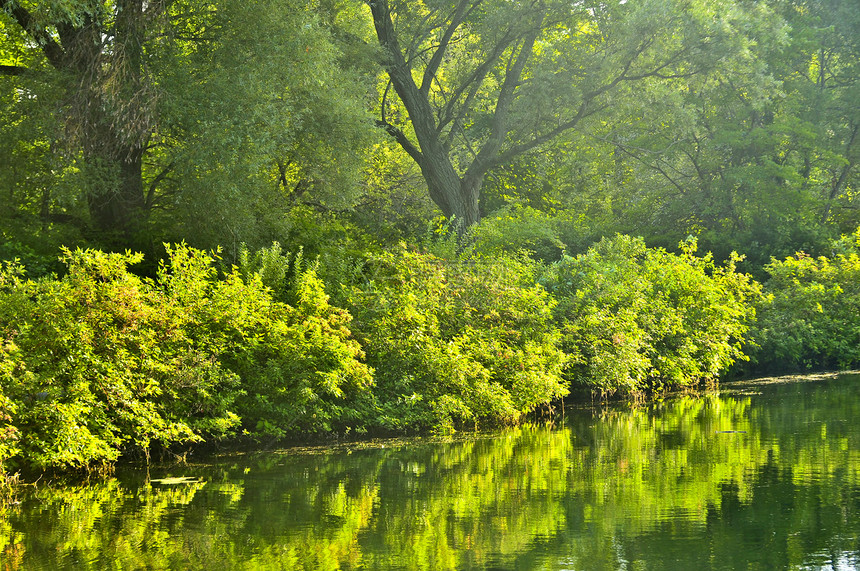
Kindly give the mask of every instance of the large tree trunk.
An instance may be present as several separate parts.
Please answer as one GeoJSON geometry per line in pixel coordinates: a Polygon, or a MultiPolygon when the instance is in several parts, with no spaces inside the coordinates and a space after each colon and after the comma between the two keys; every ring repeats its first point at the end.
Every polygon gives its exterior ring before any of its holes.
{"type": "Polygon", "coordinates": [[[143,150],[139,147],[124,148],[120,144],[118,149],[110,149],[108,156],[90,156],[95,179],[101,179],[104,184],[92,185],[88,194],[88,202],[91,224],[96,231],[127,241],[140,231],[146,217],[145,206],[145,199],[142,176],[143,150]]]}
{"type": "MultiPolygon", "coordinates": [[[[501,35],[484,60],[476,68],[451,102],[462,96],[465,101],[470,101],[494,64],[509,47],[512,51],[505,61],[502,79],[496,98],[488,136],[474,155],[462,176],[457,173],[442,134],[446,127],[453,129],[451,122],[457,113],[438,112],[430,102],[431,85],[436,79],[436,73],[446,57],[448,45],[465,19],[481,2],[473,0],[458,0],[432,51],[432,57],[425,63],[420,86],[416,83],[412,55],[404,53],[399,43],[387,0],[369,0],[378,40],[385,53],[385,67],[393,87],[406,109],[418,143],[416,147],[402,131],[386,122],[384,104],[380,122],[418,164],[427,183],[431,198],[448,218],[453,220],[461,237],[472,226],[480,221],[479,202],[484,176],[506,156],[501,152],[509,130],[509,115],[525,67],[531,55],[545,15],[543,9],[537,9],[528,17],[532,24],[517,32],[509,30],[501,35]]],[[[556,136],[552,134],[512,148],[507,154],[514,157],[535,147],[543,140],[556,136]]],[[[557,128],[560,133],[576,124],[577,120],[557,128]]]]}
{"type": "Polygon", "coordinates": [[[467,175],[463,177],[460,183],[458,196],[459,200],[454,216],[459,220],[463,220],[463,231],[471,226],[480,222],[480,214],[479,205],[481,192],[483,185],[484,175],[482,173],[474,177],[467,175]]]}
{"type": "MultiPolygon", "coordinates": [[[[145,146],[153,127],[143,78],[143,58],[144,16],[143,0],[117,0],[114,49],[111,57],[111,73],[115,81],[107,83],[99,81],[89,84],[93,113],[84,129],[84,142],[100,167],[106,171],[106,184],[97,186],[88,198],[91,222],[96,230],[120,238],[127,243],[141,230],[145,212],[145,198],[142,169],[145,146]]],[[[102,57],[93,57],[93,61],[98,62],[102,57]]],[[[90,67],[85,73],[93,73],[90,67]]]]}
{"type": "MultiPolygon", "coordinates": [[[[405,59],[399,45],[386,0],[375,0],[370,4],[379,43],[387,51],[385,65],[394,88],[406,108],[418,142],[418,148],[414,147],[400,131],[394,134],[398,141],[417,163],[428,186],[430,197],[448,219],[453,219],[461,235],[480,220],[478,205],[483,173],[478,177],[459,177],[436,128],[435,114],[424,91],[417,86],[412,76],[412,68],[405,59]]],[[[390,131],[397,131],[392,126],[386,125],[390,131]]]]}
{"type": "Polygon", "coordinates": [[[480,221],[479,204],[480,191],[483,183],[482,177],[460,178],[455,171],[446,151],[433,145],[423,145],[422,150],[422,160],[418,162],[424,178],[428,186],[430,197],[448,219],[452,219],[461,232],[480,221]]]}
{"type": "Polygon", "coordinates": [[[140,230],[145,206],[142,175],[143,158],[147,142],[154,128],[154,115],[151,110],[152,100],[143,82],[143,41],[147,17],[144,13],[144,0],[116,0],[113,6],[115,21],[112,27],[105,27],[102,10],[110,10],[109,5],[94,4],[94,11],[82,11],[80,21],[62,21],[55,24],[57,34],[53,35],[34,23],[36,19],[26,9],[10,0],[0,0],[0,7],[8,11],[40,48],[51,65],[68,78],[68,91],[66,117],[67,141],[71,148],[82,153],[84,172],[88,175],[86,196],[92,230],[126,241],[140,230]]]}

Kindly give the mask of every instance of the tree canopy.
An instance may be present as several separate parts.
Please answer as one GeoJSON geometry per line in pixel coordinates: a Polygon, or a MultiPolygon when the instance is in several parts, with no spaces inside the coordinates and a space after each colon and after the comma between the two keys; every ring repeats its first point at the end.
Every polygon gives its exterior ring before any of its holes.
{"type": "Polygon", "coordinates": [[[485,175],[527,153],[538,150],[573,130],[592,130],[595,122],[606,120],[625,95],[648,84],[685,80],[710,73],[738,51],[740,28],[730,3],[655,1],[623,3],[503,2],[464,0],[457,2],[395,2],[373,0],[369,4],[389,83],[382,91],[379,121],[420,166],[433,200],[446,216],[455,216],[467,227],[480,220],[479,201],[485,175]]]}
{"type": "Polygon", "coordinates": [[[327,21],[324,5],[316,12],[303,3],[290,7],[265,1],[242,3],[198,1],[22,2],[3,0],[0,23],[3,95],[12,119],[3,147],[10,165],[3,174],[12,206],[39,216],[41,226],[56,221],[74,222],[88,237],[116,246],[146,247],[153,235],[187,238],[189,231],[209,236],[209,245],[222,241],[225,227],[239,240],[253,240],[267,225],[247,222],[273,211],[286,212],[293,198],[310,190],[314,201],[342,203],[355,194],[362,163],[361,149],[371,138],[363,103],[361,60],[345,61],[335,33],[337,24],[327,21]],[[45,174],[41,163],[51,163],[52,180],[46,181],[40,196],[23,180],[45,174]]]}
{"type": "Polygon", "coordinates": [[[549,216],[558,239],[577,252],[601,236],[619,231],[642,235],[650,243],[670,247],[691,233],[723,259],[735,248],[759,266],[799,248],[814,249],[855,228],[858,143],[858,16],[847,1],[833,0],[579,2],[468,0],[323,0],[285,5],[268,0],[240,3],[217,0],[3,1],[0,5],[0,104],[7,119],[0,127],[1,192],[8,255],[70,243],[150,250],[162,239],[186,239],[202,246],[225,245],[234,256],[241,241],[262,245],[278,238],[304,242],[348,237],[361,243],[419,238],[436,215],[452,220],[461,233],[503,207],[526,205],[549,216]]]}

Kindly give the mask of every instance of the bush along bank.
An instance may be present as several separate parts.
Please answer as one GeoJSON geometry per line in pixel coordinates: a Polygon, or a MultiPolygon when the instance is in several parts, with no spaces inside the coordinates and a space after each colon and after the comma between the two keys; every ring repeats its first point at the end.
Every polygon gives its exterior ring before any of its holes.
{"type": "Polygon", "coordinates": [[[256,273],[243,278],[236,268],[218,277],[213,256],[181,245],[170,248],[155,280],[142,279],[129,272],[128,266],[142,261],[139,254],[108,254],[98,251],[65,251],[63,258],[69,272],[61,279],[26,280],[21,266],[7,262],[0,273],[0,461],[4,469],[88,468],[111,465],[122,453],[138,452],[148,457],[151,447],[247,435],[253,437],[280,437],[291,431],[330,431],[332,419],[342,417],[353,393],[366,391],[372,381],[371,370],[362,362],[363,352],[348,330],[349,314],[330,306],[312,267],[299,272],[292,284],[296,305],[277,302],[256,273]]]}
{"type": "Polygon", "coordinates": [[[377,372],[369,421],[386,429],[427,428],[445,431],[459,425],[513,423],[525,414],[568,393],[561,372],[566,359],[559,345],[560,338],[553,321],[554,300],[535,280],[533,264],[514,259],[451,263],[403,248],[368,259],[360,282],[347,289],[346,304],[354,317],[353,330],[365,348],[369,362],[377,372]]]}
{"type": "Polygon", "coordinates": [[[363,258],[325,288],[317,266],[274,247],[240,255],[239,267],[223,268],[216,256],[182,245],[170,246],[155,279],[140,278],[130,271],[142,256],[86,250],[64,251],[66,275],[30,281],[21,265],[6,262],[0,271],[0,456],[4,471],[107,467],[123,455],[149,456],[151,450],[192,443],[245,439],[258,442],[315,434],[375,431],[413,432],[515,423],[534,410],[552,404],[575,386],[604,394],[669,389],[714,379],[736,360],[745,359],[742,343],[755,315],[760,287],[731,263],[719,268],[709,256],[695,256],[695,242],[684,243],[681,254],[646,248],[641,239],[619,236],[605,239],[582,255],[545,265],[521,255],[483,256],[474,251],[444,259],[402,246],[363,258]]]}
{"type": "Polygon", "coordinates": [[[753,354],[758,369],[764,371],[804,371],[828,369],[847,369],[860,366],[860,229],[853,234],[831,243],[832,256],[811,257],[801,252],[782,260],[773,259],[766,269],[770,277],[765,283],[764,294],[759,303],[759,318],[752,334],[753,341],[760,348],[753,354]]]}
{"type": "Polygon", "coordinates": [[[541,280],[557,301],[555,320],[563,339],[562,347],[569,360],[565,375],[572,384],[605,394],[630,393],[678,388],[715,380],[738,360],[746,359],[743,348],[745,337],[755,318],[755,302],[760,296],[760,286],[747,275],[736,272],[737,257],[732,257],[725,267],[717,267],[710,254],[697,258],[695,239],[681,244],[681,255],[646,247],[642,239],[625,236],[604,239],[577,258],[566,257],[549,268],[541,280]]]}

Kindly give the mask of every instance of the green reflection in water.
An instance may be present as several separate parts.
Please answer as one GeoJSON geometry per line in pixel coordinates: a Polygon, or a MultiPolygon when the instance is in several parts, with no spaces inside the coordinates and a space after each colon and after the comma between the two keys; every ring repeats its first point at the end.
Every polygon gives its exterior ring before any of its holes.
{"type": "Polygon", "coordinates": [[[104,482],[62,487],[41,486],[22,495],[20,504],[0,514],[0,569],[621,569],[721,569],[856,568],[860,563],[860,378],[844,376],[823,380],[737,386],[718,395],[680,398],[642,407],[623,406],[569,411],[555,428],[526,426],[490,435],[445,442],[422,440],[375,443],[323,450],[290,451],[222,459],[217,463],[151,471],[152,483],[139,472],[122,473],[104,482]]]}

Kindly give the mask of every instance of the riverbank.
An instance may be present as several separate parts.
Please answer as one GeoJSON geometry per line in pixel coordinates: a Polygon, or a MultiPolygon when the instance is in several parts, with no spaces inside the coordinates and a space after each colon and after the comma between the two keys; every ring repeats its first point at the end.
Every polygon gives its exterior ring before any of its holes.
{"type": "MultiPolygon", "coordinates": [[[[504,426],[487,426],[480,428],[473,426],[442,434],[425,431],[416,431],[411,433],[380,431],[363,433],[299,435],[265,442],[248,438],[195,443],[183,448],[153,450],[148,459],[140,454],[125,455],[109,465],[72,470],[22,471],[7,475],[0,486],[0,503],[15,502],[19,491],[28,485],[75,485],[80,482],[112,477],[116,472],[139,471],[146,473],[171,473],[175,470],[185,471],[188,466],[221,462],[228,458],[274,454],[322,455],[340,452],[349,453],[359,451],[401,447],[415,444],[428,445],[495,437],[504,426]]],[[[537,410],[521,420],[520,425],[535,426],[552,426],[563,424],[571,412],[610,410],[645,410],[681,399],[705,399],[720,395],[759,394],[748,391],[773,385],[826,382],[842,377],[860,376],[860,370],[849,370],[749,378],[691,387],[648,395],[628,395],[618,394],[607,397],[582,392],[570,395],[541,410],[537,410]]]]}
{"type": "Polygon", "coordinates": [[[124,454],[148,458],[153,451],[182,449],[204,442],[213,445],[235,439],[260,442],[330,434],[427,432],[446,433],[464,427],[511,425],[552,404],[580,384],[603,395],[688,386],[713,378],[743,355],[742,341],[755,309],[749,302],[760,288],[732,265],[718,267],[709,255],[697,258],[692,241],[681,255],[646,248],[641,240],[621,236],[600,242],[588,254],[546,267],[525,257],[443,259],[403,247],[366,258],[351,279],[325,280],[319,265],[274,249],[245,257],[242,267],[221,268],[213,255],[184,245],[170,246],[155,279],[137,277],[129,268],[142,261],[142,255],[65,250],[66,275],[27,281],[23,267],[5,263],[0,276],[0,309],[3,343],[0,347],[0,468],[13,474],[16,470],[106,470],[124,454]]]}
{"type": "Polygon", "coordinates": [[[465,251],[448,260],[402,246],[364,259],[340,275],[273,247],[243,258],[240,266],[223,267],[214,255],[182,245],[170,246],[155,279],[140,277],[130,269],[143,257],[90,250],[64,251],[65,275],[30,281],[19,264],[3,264],[0,278],[0,466],[2,472],[63,470],[104,471],[122,457],[148,458],[153,454],[235,442],[272,443],[294,438],[348,437],[354,434],[449,433],[459,429],[511,425],[549,409],[573,390],[596,396],[650,394],[713,383],[750,356],[758,367],[847,368],[859,361],[860,261],[856,249],[829,260],[799,256],[770,264],[774,277],[764,287],[736,269],[737,256],[719,266],[709,254],[698,257],[694,240],[681,244],[681,254],[646,247],[641,239],[619,236],[601,241],[583,254],[546,265],[522,255],[488,258],[465,251]]]}

